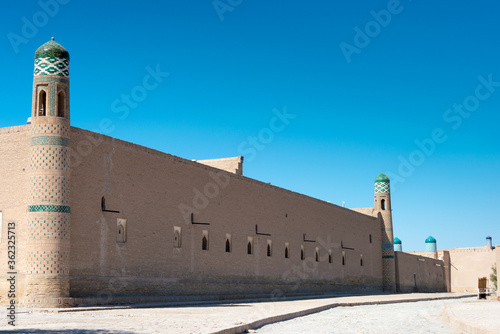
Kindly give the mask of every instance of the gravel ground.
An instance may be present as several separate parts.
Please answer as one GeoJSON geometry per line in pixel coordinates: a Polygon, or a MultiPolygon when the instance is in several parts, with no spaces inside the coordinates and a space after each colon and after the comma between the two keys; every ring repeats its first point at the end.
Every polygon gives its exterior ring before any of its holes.
{"type": "Polygon", "coordinates": [[[259,334],[306,333],[316,334],[351,333],[385,334],[390,333],[430,333],[449,334],[462,333],[451,328],[443,314],[445,305],[461,304],[464,300],[440,300],[438,301],[431,301],[395,304],[346,307],[339,307],[318,313],[294,319],[265,326],[255,331],[259,334]]]}

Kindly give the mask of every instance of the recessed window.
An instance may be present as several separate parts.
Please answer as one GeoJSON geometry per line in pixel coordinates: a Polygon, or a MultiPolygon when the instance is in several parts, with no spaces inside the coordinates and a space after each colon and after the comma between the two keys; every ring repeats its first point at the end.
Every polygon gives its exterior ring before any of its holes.
{"type": "Polygon", "coordinates": [[[332,251],[330,248],[329,252],[329,256],[328,260],[329,258],[329,263],[332,263],[333,261],[332,255],[332,251]]]}
{"type": "Polygon", "coordinates": [[[252,237],[248,237],[247,242],[247,254],[251,255],[252,253],[253,255],[253,239],[252,237]]]}
{"type": "Polygon", "coordinates": [[[369,237],[369,241],[371,245],[372,243],[372,236],[370,233],[369,237]]]}
{"type": "Polygon", "coordinates": [[[360,255],[360,266],[363,266],[363,255],[360,255]]]}
{"type": "Polygon", "coordinates": [[[305,246],[301,245],[301,260],[305,260],[305,252],[304,247],[305,246]]]}
{"type": "Polygon", "coordinates": [[[382,210],[386,210],[386,201],[387,200],[383,199],[381,201],[381,208],[382,210]]]}
{"type": "Polygon", "coordinates": [[[346,261],[346,258],[344,250],[342,253],[342,265],[345,265],[346,261]]]}
{"type": "Polygon", "coordinates": [[[227,253],[231,253],[232,251],[232,245],[231,238],[231,234],[226,234],[225,248],[225,252],[227,253]]]}
{"type": "Polygon", "coordinates": [[[319,247],[316,247],[315,252],[315,261],[318,262],[320,261],[320,252],[319,247]]]}
{"type": "Polygon", "coordinates": [[[271,257],[272,255],[272,240],[269,240],[268,238],[267,243],[267,250],[266,252],[268,257],[271,257]]]}
{"type": "Polygon", "coordinates": [[[174,227],[174,248],[181,248],[182,237],[181,232],[181,227],[175,226],[174,227]]]}
{"type": "Polygon", "coordinates": [[[127,220],[118,218],[117,221],[117,230],[116,241],[119,243],[125,243],[127,239],[127,220]]]}
{"type": "Polygon", "coordinates": [[[289,256],[289,244],[287,241],[285,244],[285,258],[287,258],[288,260],[289,256]]]}
{"type": "Polygon", "coordinates": [[[60,91],[57,96],[57,116],[60,117],[64,117],[65,115],[65,95],[64,91],[60,91]]]}
{"type": "Polygon", "coordinates": [[[46,109],[47,105],[46,102],[47,98],[46,97],[47,95],[45,91],[43,90],[42,89],[39,93],[38,102],[38,108],[37,112],[38,116],[46,116],[46,109]]]}
{"type": "Polygon", "coordinates": [[[202,233],[202,250],[208,250],[209,248],[209,239],[208,232],[207,230],[203,230],[202,233]]]}

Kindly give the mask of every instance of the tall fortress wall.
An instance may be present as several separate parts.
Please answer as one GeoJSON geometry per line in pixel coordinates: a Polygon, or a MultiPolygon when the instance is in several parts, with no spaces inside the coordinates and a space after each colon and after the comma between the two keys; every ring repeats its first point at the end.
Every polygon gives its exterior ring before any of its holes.
{"type": "MultiPolygon", "coordinates": [[[[361,209],[348,209],[242,176],[243,157],[202,161],[191,161],[96,133],[72,127],[70,121],[69,52],[52,39],[36,50],[31,117],[29,125],[0,129],[0,171],[9,177],[0,179],[0,211],[4,222],[0,241],[5,241],[6,222],[16,222],[18,236],[17,299],[21,305],[33,307],[48,307],[160,300],[164,296],[267,295],[343,291],[396,291],[396,268],[394,252],[390,181],[386,175],[379,174],[374,183],[374,207],[361,209]],[[91,145],[85,156],[71,149],[91,145]]],[[[6,282],[0,282],[0,300],[5,303],[6,282]]],[[[8,271],[3,263],[1,276],[8,271]]],[[[4,256],[6,248],[2,247],[0,255],[4,256]]]]}

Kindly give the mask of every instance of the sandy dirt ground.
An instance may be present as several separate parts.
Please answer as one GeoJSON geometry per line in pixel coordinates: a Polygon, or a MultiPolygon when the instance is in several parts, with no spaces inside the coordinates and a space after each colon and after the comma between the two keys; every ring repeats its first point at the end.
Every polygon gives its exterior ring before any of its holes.
{"type": "MultiPolygon", "coordinates": [[[[495,306],[500,306],[500,302],[487,302],[475,303],[473,298],[430,301],[409,303],[404,301],[426,298],[446,298],[458,296],[451,294],[399,294],[395,295],[346,296],[317,299],[256,302],[244,302],[206,305],[186,305],[182,307],[159,307],[152,305],[148,308],[118,308],[75,310],[68,312],[48,312],[44,310],[17,309],[15,327],[8,325],[6,316],[0,317],[0,333],[38,333],[42,334],[63,333],[85,334],[108,333],[174,333],[178,334],[187,333],[236,333],[225,330],[271,317],[275,320],[290,319],[290,314],[333,307],[329,310],[267,327],[257,328],[257,333],[416,333],[461,333],[445,322],[445,312],[454,312],[451,318],[460,317],[462,313],[477,312],[483,314],[495,306]],[[385,305],[368,305],[345,307],[347,305],[358,305],[368,303],[393,303],[385,305]],[[281,328],[272,326],[286,326],[281,328]]],[[[496,326],[494,321],[486,326],[496,326]]],[[[494,316],[500,320],[498,311],[494,316]]]]}

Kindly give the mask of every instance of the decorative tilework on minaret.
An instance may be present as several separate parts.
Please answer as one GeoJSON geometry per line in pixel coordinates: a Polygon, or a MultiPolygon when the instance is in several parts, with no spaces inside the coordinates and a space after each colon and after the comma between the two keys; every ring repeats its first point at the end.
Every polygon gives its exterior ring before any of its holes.
{"type": "Polygon", "coordinates": [[[26,261],[27,281],[23,303],[33,306],[63,306],[69,299],[70,222],[70,124],[69,101],[69,53],[53,39],[36,50],[33,86],[33,100],[31,118],[31,139],[30,190],[28,212],[28,233],[26,261]]]}
{"type": "Polygon", "coordinates": [[[398,238],[396,237],[394,240],[394,251],[398,251],[402,252],[402,241],[398,238]]]}
{"type": "Polygon", "coordinates": [[[395,278],[395,265],[393,239],[392,211],[391,209],[390,180],[385,174],[381,173],[377,177],[374,184],[375,192],[375,209],[381,219],[382,251],[383,279],[383,285],[384,291],[396,291],[395,278]]]}
{"type": "Polygon", "coordinates": [[[425,252],[431,257],[437,259],[437,242],[435,238],[431,236],[429,236],[425,241],[425,252]]]}

